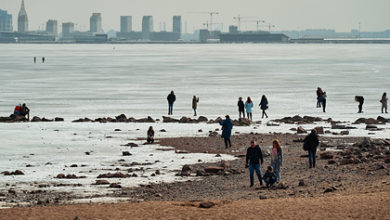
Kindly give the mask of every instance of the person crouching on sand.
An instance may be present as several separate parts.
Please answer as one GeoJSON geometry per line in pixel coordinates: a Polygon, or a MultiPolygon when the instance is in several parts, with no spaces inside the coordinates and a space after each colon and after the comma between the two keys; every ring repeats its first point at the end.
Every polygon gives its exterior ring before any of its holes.
{"type": "Polygon", "coordinates": [[[154,143],[154,131],[152,126],[150,126],[147,132],[147,143],[151,144],[154,143]]]}
{"type": "Polygon", "coordinates": [[[260,183],[260,185],[264,185],[263,184],[260,167],[263,163],[263,155],[260,147],[256,143],[253,139],[250,146],[247,150],[246,157],[246,162],[245,167],[249,168],[250,180],[250,186],[251,188],[254,184],[254,171],[256,171],[256,174],[260,183]]]}
{"type": "Polygon", "coordinates": [[[223,121],[219,121],[220,125],[222,125],[222,134],[221,136],[224,140],[226,150],[229,146],[231,149],[232,145],[230,139],[231,135],[232,127],[233,129],[233,124],[232,120],[231,120],[229,115],[226,115],[225,118],[227,118],[223,121]]]}
{"type": "Polygon", "coordinates": [[[277,181],[277,177],[275,173],[274,174],[272,166],[268,166],[266,171],[263,177],[264,182],[265,182],[267,187],[271,186],[277,181]]]}

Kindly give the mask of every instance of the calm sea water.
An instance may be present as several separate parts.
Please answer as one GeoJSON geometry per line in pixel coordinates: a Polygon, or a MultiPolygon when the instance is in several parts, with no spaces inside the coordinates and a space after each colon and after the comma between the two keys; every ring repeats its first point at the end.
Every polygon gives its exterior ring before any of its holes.
{"type": "MultiPolygon", "coordinates": [[[[1,44],[0,49],[0,115],[10,115],[15,104],[26,102],[34,115],[52,117],[59,116],[67,118],[113,116],[123,113],[129,116],[160,116],[167,113],[166,97],[171,90],[175,91],[177,98],[174,109],[174,114],[179,116],[192,114],[191,103],[193,94],[201,98],[197,109],[201,115],[215,116],[228,114],[237,115],[236,109],[237,98],[251,96],[257,105],[264,93],[268,98],[270,103],[269,116],[276,117],[299,114],[317,115],[326,117],[345,118],[357,117],[357,105],[354,101],[354,95],[363,95],[366,100],[364,107],[365,116],[376,116],[380,111],[379,99],[384,91],[390,92],[390,45],[325,45],[307,44],[303,45],[275,44],[234,44],[198,45],[41,45],[1,44]],[[315,108],[315,90],[319,85],[328,95],[328,113],[323,114],[320,109],[315,108]],[[37,64],[32,63],[34,55],[38,60],[37,64]],[[44,65],[40,60],[43,55],[46,59],[44,65]]],[[[259,118],[260,110],[256,107],[254,114],[259,118]]]]}

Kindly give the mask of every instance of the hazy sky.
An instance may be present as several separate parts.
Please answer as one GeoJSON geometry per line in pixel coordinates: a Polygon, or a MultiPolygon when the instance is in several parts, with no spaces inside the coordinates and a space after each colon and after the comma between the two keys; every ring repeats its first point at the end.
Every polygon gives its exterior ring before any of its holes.
{"type": "MultiPolygon", "coordinates": [[[[224,23],[225,31],[230,24],[238,24],[233,20],[233,16],[257,16],[261,19],[274,24],[276,30],[283,30],[317,28],[335,29],[339,31],[348,31],[359,28],[357,23],[361,22],[362,31],[379,31],[390,29],[390,0],[25,0],[26,8],[29,20],[29,30],[41,28],[48,19],[55,19],[60,22],[73,22],[77,24],[77,29],[89,29],[89,18],[92,12],[102,12],[104,31],[111,29],[119,30],[120,22],[120,15],[133,15],[133,29],[139,30],[143,15],[154,15],[154,29],[158,31],[165,21],[167,29],[171,31],[173,15],[182,15],[183,25],[187,21],[188,32],[192,32],[194,28],[198,29],[209,20],[209,15],[197,12],[217,11],[221,13],[214,18],[214,23],[224,23]]],[[[0,9],[6,10],[14,16],[14,30],[17,25],[17,16],[20,6],[21,0],[0,0],[0,9]]],[[[256,29],[255,21],[248,21],[241,24],[242,29],[256,29]]]]}

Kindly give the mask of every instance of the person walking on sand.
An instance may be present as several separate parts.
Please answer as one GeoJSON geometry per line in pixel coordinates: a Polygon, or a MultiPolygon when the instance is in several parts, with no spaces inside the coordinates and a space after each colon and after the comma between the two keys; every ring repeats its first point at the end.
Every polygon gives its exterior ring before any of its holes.
{"type": "Polygon", "coordinates": [[[271,165],[275,174],[277,178],[277,182],[280,182],[281,179],[280,168],[282,166],[283,162],[283,153],[280,142],[277,138],[273,142],[273,146],[271,156],[271,165]]]}
{"type": "Polygon", "coordinates": [[[254,183],[254,171],[256,171],[256,174],[260,183],[260,185],[264,185],[263,184],[260,167],[263,163],[263,155],[260,147],[256,143],[253,139],[250,146],[247,150],[246,157],[246,162],[245,167],[249,168],[250,180],[250,187],[253,187],[254,183]]]}
{"type": "Polygon", "coordinates": [[[154,135],[155,133],[152,126],[150,126],[147,132],[147,143],[151,144],[154,143],[154,135]]]}
{"type": "Polygon", "coordinates": [[[241,118],[241,114],[242,114],[242,118],[245,118],[245,106],[243,100],[242,102],[242,97],[239,97],[239,100],[237,104],[239,113],[239,118],[241,118]]]}
{"type": "Polygon", "coordinates": [[[385,113],[388,113],[388,101],[387,94],[388,93],[384,92],[380,101],[382,104],[381,110],[383,114],[384,112],[385,109],[385,113]]]}
{"type": "Polygon", "coordinates": [[[221,136],[224,140],[226,150],[227,149],[232,147],[231,140],[230,140],[232,128],[233,128],[233,124],[232,120],[231,120],[229,115],[226,115],[225,117],[226,119],[222,121],[219,122],[222,127],[222,134],[221,136]]]}
{"type": "Polygon", "coordinates": [[[323,92],[321,88],[319,87],[318,87],[316,92],[317,96],[317,106],[316,104],[317,108],[320,108],[321,107],[322,97],[323,92]]]}
{"type": "Polygon", "coordinates": [[[265,95],[263,95],[261,99],[261,101],[259,105],[261,110],[262,110],[262,117],[263,119],[265,115],[267,119],[268,117],[268,116],[265,111],[268,109],[268,101],[265,95]]]}
{"type": "Polygon", "coordinates": [[[315,129],[313,129],[310,134],[305,137],[303,146],[304,150],[308,151],[309,161],[309,168],[315,168],[316,164],[316,154],[317,148],[319,144],[319,141],[317,133],[315,129]]]}
{"type": "Polygon", "coordinates": [[[194,94],[192,101],[192,107],[194,111],[194,116],[197,116],[197,111],[196,113],[197,107],[197,105],[199,101],[199,97],[196,97],[194,94]]]}
{"type": "Polygon", "coordinates": [[[358,109],[358,113],[363,113],[362,109],[364,101],[364,97],[362,96],[355,96],[355,101],[358,102],[359,102],[358,109]]]}
{"type": "Polygon", "coordinates": [[[248,97],[246,102],[245,103],[245,109],[247,113],[247,116],[249,120],[252,120],[252,113],[253,103],[250,97],[248,97]]]}
{"type": "Polygon", "coordinates": [[[167,96],[168,106],[168,115],[172,115],[173,113],[173,105],[176,100],[176,95],[175,97],[174,91],[171,91],[169,95],[167,96]]]}
{"type": "Polygon", "coordinates": [[[326,100],[327,96],[326,92],[323,92],[322,96],[321,97],[321,102],[324,114],[326,111],[326,100]]]}

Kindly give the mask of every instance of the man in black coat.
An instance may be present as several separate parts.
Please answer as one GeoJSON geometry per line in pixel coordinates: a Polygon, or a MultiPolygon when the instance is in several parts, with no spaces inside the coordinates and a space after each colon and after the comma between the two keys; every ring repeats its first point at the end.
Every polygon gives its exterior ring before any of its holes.
{"type": "Polygon", "coordinates": [[[245,117],[245,108],[243,100],[242,102],[242,97],[239,97],[239,100],[237,104],[239,112],[239,118],[241,118],[241,113],[243,116],[244,119],[245,117]]]}
{"type": "Polygon", "coordinates": [[[304,140],[304,150],[308,151],[309,157],[309,167],[312,168],[312,167],[315,168],[316,162],[316,154],[317,148],[319,144],[319,141],[317,133],[315,129],[313,129],[309,135],[308,134],[304,140]]]}
{"type": "Polygon", "coordinates": [[[173,113],[172,114],[173,110],[173,105],[176,100],[176,97],[173,91],[171,91],[171,92],[167,97],[169,107],[168,111],[168,115],[172,115],[173,113]]]}
{"type": "Polygon", "coordinates": [[[362,96],[355,96],[355,101],[359,102],[358,108],[358,110],[359,108],[358,113],[362,113],[362,108],[364,101],[364,97],[362,96]]]}
{"type": "Polygon", "coordinates": [[[251,188],[254,184],[254,172],[255,170],[260,183],[260,185],[264,185],[263,184],[260,167],[263,163],[263,155],[260,147],[252,139],[251,144],[251,146],[247,149],[246,160],[246,167],[249,167],[250,177],[250,186],[251,188]]]}

